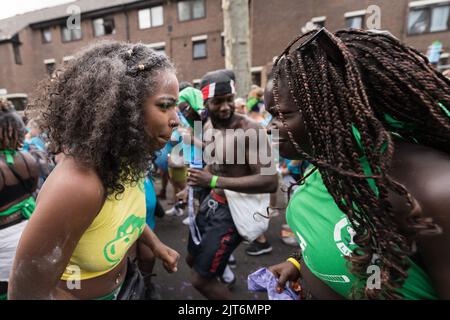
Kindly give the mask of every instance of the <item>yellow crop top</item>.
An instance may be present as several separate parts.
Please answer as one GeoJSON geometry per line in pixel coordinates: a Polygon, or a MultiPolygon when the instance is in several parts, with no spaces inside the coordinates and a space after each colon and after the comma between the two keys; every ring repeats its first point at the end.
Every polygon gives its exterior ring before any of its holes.
{"type": "Polygon", "coordinates": [[[61,278],[63,280],[70,280],[78,279],[83,280],[98,277],[109,272],[122,261],[130,247],[134,244],[144,230],[146,219],[146,211],[144,185],[143,181],[134,186],[125,185],[125,191],[116,199],[115,195],[110,196],[105,202],[101,210],[79,241],[61,278]]]}

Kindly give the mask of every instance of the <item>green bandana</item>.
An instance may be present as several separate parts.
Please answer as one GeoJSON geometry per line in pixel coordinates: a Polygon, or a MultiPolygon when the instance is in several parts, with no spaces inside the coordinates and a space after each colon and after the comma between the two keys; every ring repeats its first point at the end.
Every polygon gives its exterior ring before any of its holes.
{"type": "MultiPolygon", "coordinates": [[[[184,102],[188,103],[191,108],[198,114],[200,115],[200,112],[203,108],[203,99],[201,91],[197,89],[191,87],[187,87],[181,91],[179,95],[179,99],[177,104],[184,102]]],[[[186,119],[193,128],[193,124],[194,125],[191,120],[187,119],[186,119]]]]}

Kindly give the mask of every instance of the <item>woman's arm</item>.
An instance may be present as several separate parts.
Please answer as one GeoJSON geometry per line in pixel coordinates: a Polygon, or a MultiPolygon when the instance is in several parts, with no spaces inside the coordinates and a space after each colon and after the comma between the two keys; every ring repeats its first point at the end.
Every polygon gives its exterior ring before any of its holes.
{"type": "MultiPolygon", "coordinates": [[[[437,235],[420,235],[417,240],[418,250],[434,287],[440,299],[450,299],[450,196],[445,194],[450,190],[450,186],[447,181],[447,192],[437,192],[428,194],[428,200],[423,209],[422,217],[431,217],[441,230],[441,233],[437,235]]],[[[450,179],[450,174],[447,174],[447,179],[450,179]]]]}
{"type": "Polygon", "coordinates": [[[165,268],[169,273],[176,272],[177,270],[177,264],[180,256],[179,253],[162,243],[156,235],[147,224],[139,240],[151,249],[155,255],[157,257],[162,260],[165,268]]]}
{"type": "Polygon", "coordinates": [[[66,158],[51,174],[42,188],[38,198],[36,209],[23,233],[19,244],[10,278],[8,295],[8,299],[65,299],[70,298],[70,294],[56,287],[80,238],[99,212],[104,202],[104,190],[101,182],[93,171],[78,168],[72,159],[66,158]]]}

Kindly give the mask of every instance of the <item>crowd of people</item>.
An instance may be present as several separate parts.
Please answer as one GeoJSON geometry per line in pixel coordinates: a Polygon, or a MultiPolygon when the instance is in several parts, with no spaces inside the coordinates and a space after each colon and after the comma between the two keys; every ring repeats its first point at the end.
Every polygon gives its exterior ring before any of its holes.
{"type": "Polygon", "coordinates": [[[450,80],[434,68],[420,52],[399,42],[389,33],[354,30],[330,32],[323,28],[296,37],[276,59],[265,88],[253,86],[246,97],[236,97],[236,75],[226,68],[205,73],[198,89],[177,79],[175,69],[168,57],[143,45],[110,41],[96,43],[80,52],[39,87],[27,110],[25,122],[8,101],[0,101],[0,299],[93,299],[97,300],[160,299],[151,280],[155,259],[161,260],[168,273],[176,272],[181,262],[190,266],[192,286],[208,299],[232,299],[231,287],[235,280],[233,251],[243,242],[247,242],[246,255],[258,256],[274,250],[265,235],[271,218],[286,212],[286,223],[280,231],[283,242],[296,247],[296,253],[267,267],[277,281],[278,293],[293,285],[300,299],[450,299],[450,142],[450,80]],[[189,237],[185,261],[180,260],[180,253],[158,240],[155,217],[181,216],[189,237]],[[262,132],[254,144],[247,132],[262,132]],[[267,150],[273,162],[265,162],[259,156],[267,150]],[[171,207],[164,210],[160,202],[169,198],[171,207]]]}

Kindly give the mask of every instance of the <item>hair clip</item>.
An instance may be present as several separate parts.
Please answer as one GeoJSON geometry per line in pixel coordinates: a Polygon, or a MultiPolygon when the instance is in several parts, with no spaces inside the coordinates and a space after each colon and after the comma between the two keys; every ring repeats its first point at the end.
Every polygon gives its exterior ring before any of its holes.
{"type": "Polygon", "coordinates": [[[145,66],[143,64],[139,64],[138,67],[139,70],[141,71],[145,70],[145,66]]]}
{"type": "Polygon", "coordinates": [[[339,48],[330,37],[326,28],[322,28],[300,45],[296,50],[301,51],[307,49],[309,44],[311,44],[315,40],[317,40],[318,45],[323,49],[331,61],[336,65],[341,66],[345,64],[343,56],[339,48]]]}

